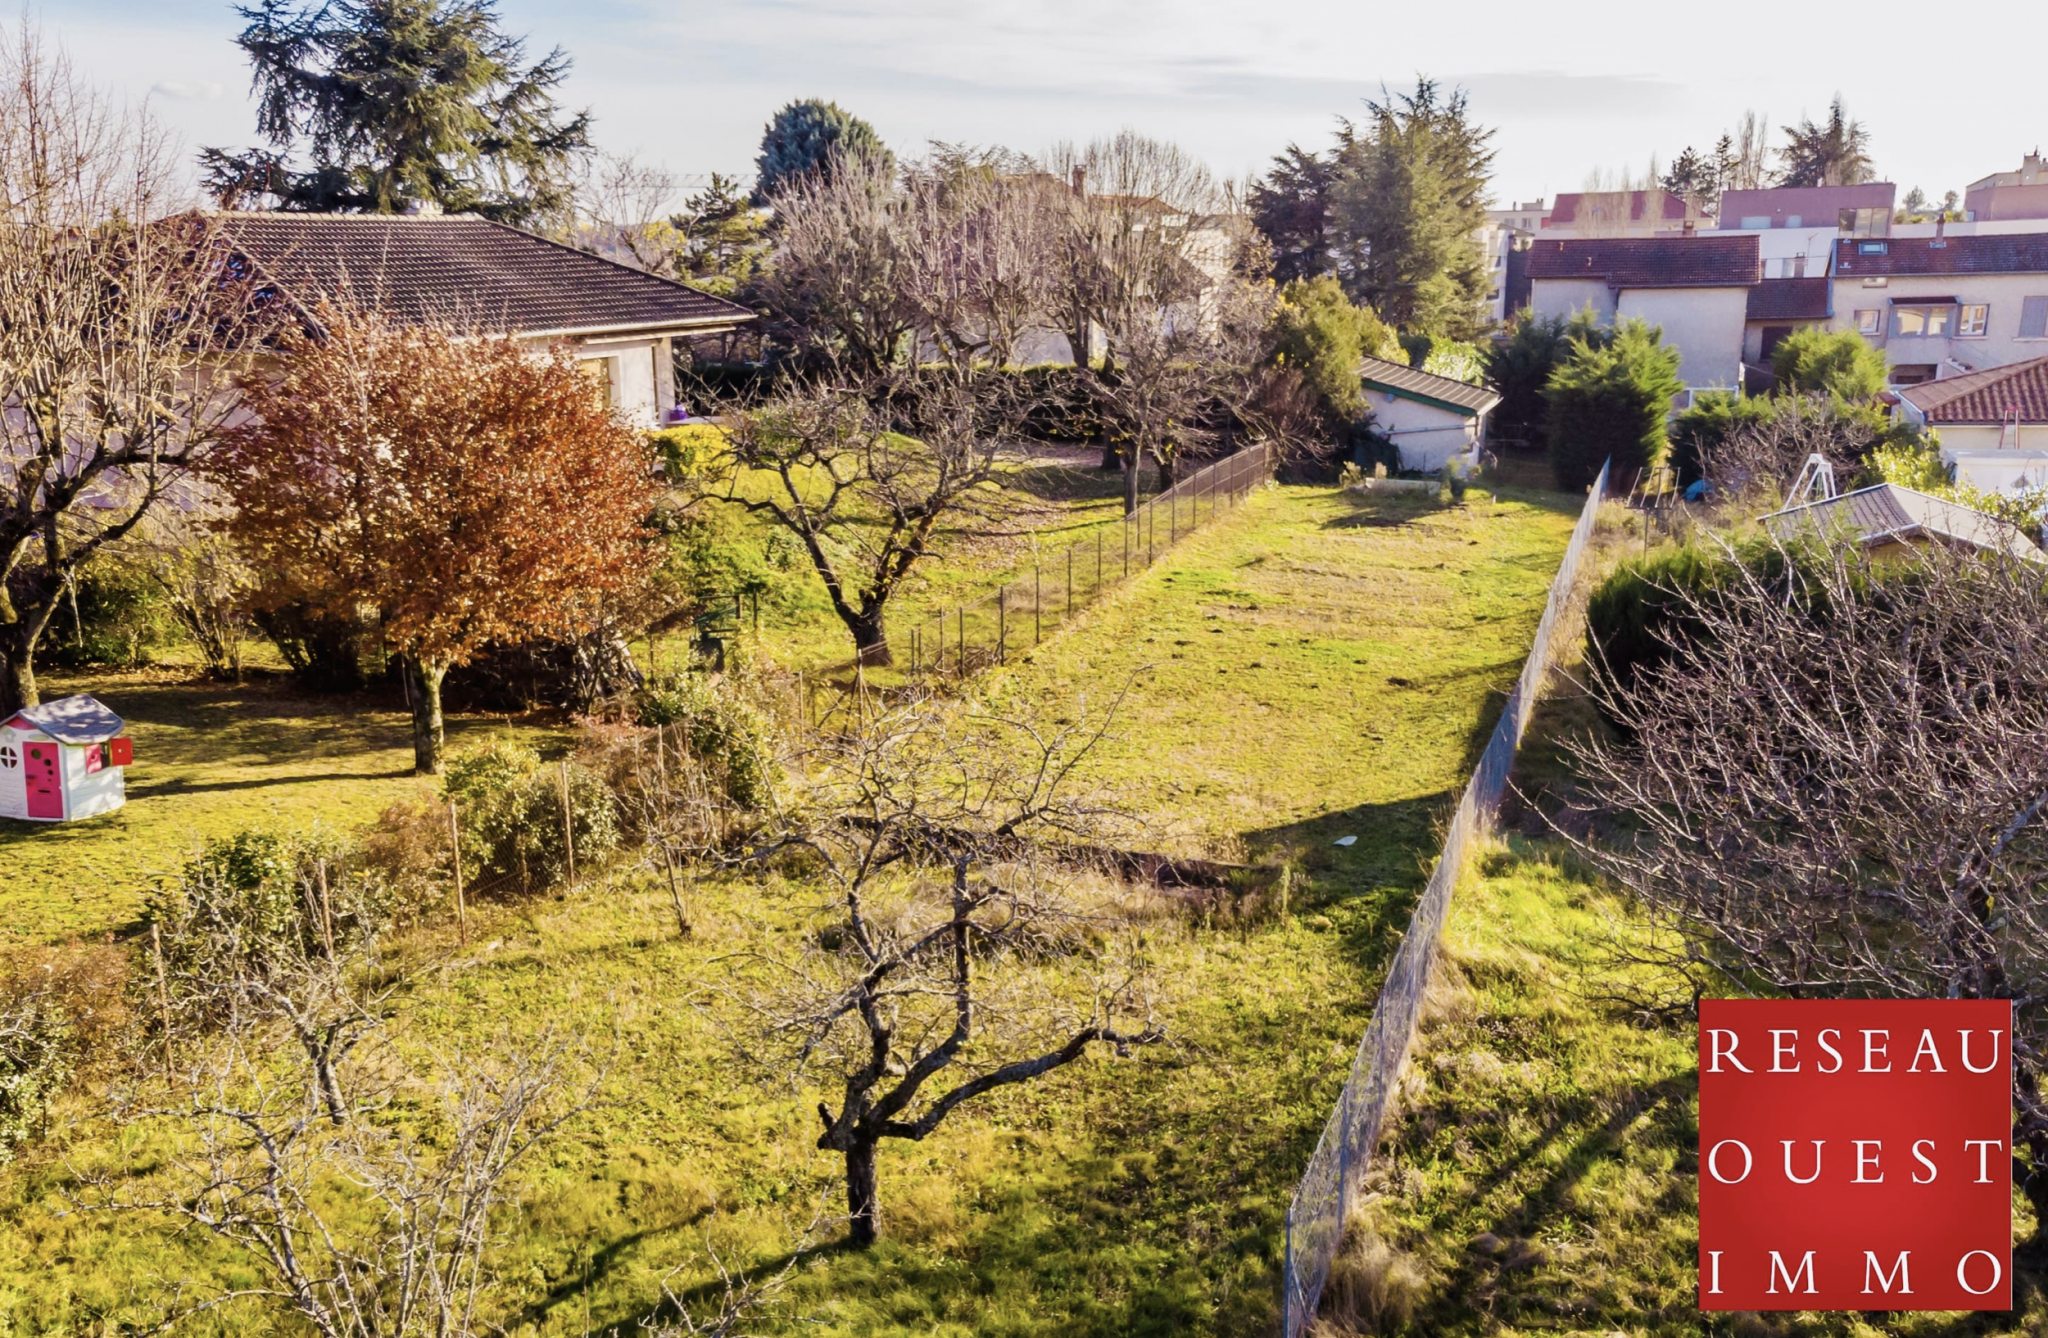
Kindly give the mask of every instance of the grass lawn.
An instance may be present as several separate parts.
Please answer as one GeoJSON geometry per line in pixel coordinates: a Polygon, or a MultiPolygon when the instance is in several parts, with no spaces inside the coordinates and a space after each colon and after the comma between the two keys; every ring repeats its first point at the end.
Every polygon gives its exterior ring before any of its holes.
{"type": "MultiPolygon", "coordinates": [[[[1172,1045],[1121,1061],[1097,1057],[965,1108],[926,1142],[886,1144],[881,1168],[886,1240],[870,1253],[814,1250],[795,1272],[792,1310],[827,1335],[1218,1335],[1268,1332],[1274,1320],[1284,1209],[1361,1032],[1379,974],[1434,850],[1438,824],[1523,657],[1574,514],[1570,500],[1531,494],[1450,509],[1307,488],[1271,488],[984,685],[993,705],[1074,711],[1135,685],[1096,777],[1173,845],[1299,865],[1286,911],[1162,923],[1151,948],[1173,992],[1172,1045]]],[[[589,1073],[607,1098],[531,1168],[497,1262],[507,1283],[490,1317],[515,1333],[628,1335],[658,1305],[663,1277],[688,1296],[714,1287],[707,1242],[734,1264],[773,1263],[821,1200],[836,1201],[838,1168],[813,1147],[816,1092],[751,1082],[728,1061],[738,1010],[726,993],[755,949],[809,930],[811,894],[776,878],[708,883],[700,892],[697,936],[679,941],[661,889],[623,869],[566,897],[481,907],[465,952],[439,934],[401,946],[422,967],[390,1038],[415,1071],[493,1038],[531,1039],[558,1025],[590,1037],[589,1073]]],[[[215,1247],[167,1234],[151,1220],[75,1214],[64,1197],[75,1167],[120,1166],[149,1185],[172,1135],[159,1127],[114,1133],[82,1094],[55,1144],[0,1176],[0,1332],[65,1330],[148,1318],[173,1279],[248,1280],[248,1271],[215,1247]]],[[[402,731],[360,773],[365,813],[402,788],[402,731]]],[[[263,1321],[248,1307],[200,1319],[193,1332],[246,1332],[263,1321]]]]}
{"type": "MultiPolygon", "coordinates": [[[[299,693],[283,675],[258,674],[236,687],[197,681],[177,666],[128,672],[42,675],[43,697],[93,693],[126,720],[137,747],[124,809],[74,824],[45,824],[0,820],[0,947],[100,935],[130,925],[151,877],[173,871],[205,840],[249,827],[295,831],[322,824],[341,829],[358,826],[423,786],[412,774],[410,719],[401,702],[367,694],[333,697],[299,693]]],[[[546,732],[488,717],[450,716],[449,733],[453,746],[498,730],[541,742],[546,732]]]]}

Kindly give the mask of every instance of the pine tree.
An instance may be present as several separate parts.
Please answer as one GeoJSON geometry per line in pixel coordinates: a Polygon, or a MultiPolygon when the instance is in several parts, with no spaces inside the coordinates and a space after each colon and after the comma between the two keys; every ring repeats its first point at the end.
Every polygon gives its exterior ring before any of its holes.
{"type": "Polygon", "coordinates": [[[778,111],[765,127],[757,164],[758,175],[754,190],[755,199],[764,202],[797,178],[815,174],[830,174],[835,157],[853,155],[876,157],[893,169],[894,158],[870,123],[830,102],[814,99],[791,102],[778,111]]]}
{"type": "Polygon", "coordinates": [[[493,0],[327,0],[312,6],[289,0],[265,0],[237,11],[249,24],[237,40],[251,60],[260,134],[269,147],[242,150],[204,149],[201,160],[208,190],[227,208],[262,201],[287,210],[398,213],[423,205],[521,224],[552,221],[568,207],[572,160],[589,147],[589,115],[564,113],[554,97],[570,66],[560,48],[528,65],[522,40],[500,30],[493,0]]]}
{"type": "Polygon", "coordinates": [[[1868,152],[1869,138],[1867,129],[1859,122],[1848,117],[1843,100],[1839,94],[1832,100],[1827,121],[1818,125],[1806,118],[1785,130],[1787,144],[1780,152],[1781,168],[1776,185],[1783,186],[1829,186],[1852,185],[1872,181],[1875,175],[1868,152]]]}
{"type": "Polygon", "coordinates": [[[760,275],[766,264],[770,247],[766,235],[767,219],[752,205],[744,188],[734,179],[714,172],[704,189],[687,197],[670,223],[682,237],[676,260],[682,277],[695,286],[719,296],[730,297],[760,275]]]}
{"type": "Polygon", "coordinates": [[[1273,278],[1282,284],[1330,273],[1332,266],[1327,219],[1333,166],[1327,157],[1292,144],[1275,158],[1268,174],[1253,185],[1247,197],[1252,220],[1271,248],[1273,278]]]}
{"type": "Polygon", "coordinates": [[[1462,89],[1443,97],[1434,81],[1422,78],[1413,92],[1366,103],[1371,117],[1363,131],[1347,124],[1340,134],[1331,187],[1330,229],[1337,270],[1353,297],[1407,333],[1469,339],[1485,329],[1483,302],[1489,279],[1475,234],[1485,222],[1493,131],[1471,121],[1462,89]]]}

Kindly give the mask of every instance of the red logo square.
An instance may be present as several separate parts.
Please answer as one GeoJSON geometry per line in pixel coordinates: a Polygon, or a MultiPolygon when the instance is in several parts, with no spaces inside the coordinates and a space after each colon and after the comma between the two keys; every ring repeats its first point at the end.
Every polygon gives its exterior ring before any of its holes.
{"type": "Polygon", "coordinates": [[[2005,1310],[2011,1308],[2011,1003],[2003,1000],[1893,1000],[1843,1001],[1703,1000],[1700,1005],[1699,1227],[1700,1305],[1705,1310],[2005,1310]]]}

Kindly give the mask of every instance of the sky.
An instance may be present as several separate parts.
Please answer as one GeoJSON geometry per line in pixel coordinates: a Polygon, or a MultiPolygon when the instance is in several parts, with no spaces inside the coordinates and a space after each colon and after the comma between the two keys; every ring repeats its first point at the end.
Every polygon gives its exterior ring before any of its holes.
{"type": "MultiPolygon", "coordinates": [[[[1808,0],[1681,5],[1599,0],[1376,4],[1325,0],[1026,0],[498,0],[506,29],[527,35],[533,55],[560,45],[575,62],[564,100],[593,113],[599,147],[666,167],[688,183],[714,171],[748,177],[766,118],[792,98],[826,97],[869,120],[897,153],[914,157],[929,140],[1002,145],[1029,152],[1126,128],[1178,142],[1227,177],[1253,176],[1290,142],[1319,147],[1382,86],[1410,88],[1419,73],[1467,89],[1476,119],[1497,129],[1494,196],[1502,204],[1583,188],[1591,172],[1642,171],[1691,145],[1703,151],[1748,108],[1778,124],[1824,113],[1836,92],[1868,127],[1880,176],[1938,199],[2048,143],[2048,106],[2038,70],[2048,11],[2033,0],[1988,0],[1968,6],[1971,23],[1912,23],[1910,47],[1888,15],[1927,12],[1881,2],[1855,9],[1808,0]]],[[[247,69],[232,39],[242,25],[231,4],[208,0],[44,0],[28,12],[97,84],[149,107],[190,145],[238,146],[254,141],[247,69]]]]}

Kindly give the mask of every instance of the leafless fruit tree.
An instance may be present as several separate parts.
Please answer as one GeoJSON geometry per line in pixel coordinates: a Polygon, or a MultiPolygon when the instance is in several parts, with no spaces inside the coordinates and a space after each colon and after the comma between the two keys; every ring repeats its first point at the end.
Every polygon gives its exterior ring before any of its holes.
{"type": "Polygon", "coordinates": [[[1577,745],[1588,810],[1620,819],[1615,839],[1583,843],[1587,856],[1635,895],[1654,926],[1660,964],[1684,972],[1692,994],[1763,989],[1798,997],[2010,998],[2015,1002],[2014,1075],[2016,1175],[2038,1207],[2048,1208],[2048,1109],[2040,1089],[2048,1015],[2048,649],[2048,564],[1930,548],[1911,564],[1875,565],[1849,546],[1796,552],[1775,578],[1735,562],[1715,592],[1680,597],[1697,633],[1629,688],[1598,674],[1594,688],[1625,731],[1620,741],[1577,745]]]}
{"type": "Polygon", "coordinates": [[[974,1097],[1046,1075],[1102,1044],[1119,1056],[1164,1040],[1146,950],[1131,931],[1140,909],[1121,885],[1059,865],[1059,847],[1082,848],[1111,816],[1076,793],[1075,770],[1101,735],[1099,724],[1043,732],[1025,722],[970,714],[952,715],[928,699],[889,709],[854,735],[826,742],[812,799],[760,856],[807,854],[829,896],[801,955],[764,961],[771,984],[741,1000],[753,1022],[740,1041],[743,1055],[791,1083],[823,1080],[839,1089],[837,1108],[821,1100],[819,1147],[844,1157],[851,1242],[873,1244],[881,1230],[877,1153],[884,1139],[922,1140],[974,1097]]]}
{"type": "Polygon", "coordinates": [[[167,218],[178,176],[172,147],[152,120],[119,112],[25,26],[0,43],[0,381],[0,546],[0,710],[38,701],[33,662],[41,638],[80,567],[162,502],[233,414],[233,375],[250,352],[249,287],[214,242],[211,226],[195,214],[167,218]]]}
{"type": "Polygon", "coordinates": [[[154,1114],[179,1119],[191,1132],[197,1149],[141,1183],[167,1188],[139,1191],[104,1180],[89,1184],[91,1208],[167,1215],[239,1248],[254,1264],[257,1282],[203,1302],[199,1310],[246,1298],[264,1299],[296,1315],[323,1338],[462,1338],[477,1331],[477,1311],[489,1285],[485,1254],[493,1239],[491,1213],[506,1197],[514,1169],[588,1103],[562,1095],[566,1047],[550,1038],[524,1052],[505,1045],[481,1062],[458,1061],[416,1098],[420,1108],[407,1121],[330,1123],[315,1089],[301,1077],[277,1081],[263,1058],[234,1043],[220,1049],[193,1075],[189,1107],[154,1114]]]}
{"type": "Polygon", "coordinates": [[[1769,416],[1740,426],[1702,450],[1702,471],[1723,491],[1735,497],[1768,500],[1782,497],[1791,489],[1811,456],[1818,454],[1827,460],[1840,484],[1848,484],[1861,467],[1861,460],[1877,442],[1883,422],[1874,414],[1857,412],[1821,396],[1782,396],[1771,399],[1769,416]]]}

